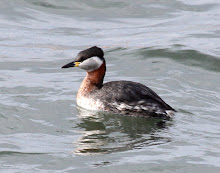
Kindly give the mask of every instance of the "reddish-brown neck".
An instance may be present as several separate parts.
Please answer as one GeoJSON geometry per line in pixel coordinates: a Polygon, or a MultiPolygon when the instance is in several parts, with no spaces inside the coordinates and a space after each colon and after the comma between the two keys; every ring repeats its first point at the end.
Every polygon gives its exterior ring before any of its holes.
{"type": "Polygon", "coordinates": [[[81,95],[85,95],[90,92],[95,88],[101,88],[103,83],[103,81],[105,74],[106,68],[105,61],[100,67],[100,68],[96,70],[91,72],[87,72],[87,76],[84,79],[82,83],[78,92],[78,96],[81,95]]]}

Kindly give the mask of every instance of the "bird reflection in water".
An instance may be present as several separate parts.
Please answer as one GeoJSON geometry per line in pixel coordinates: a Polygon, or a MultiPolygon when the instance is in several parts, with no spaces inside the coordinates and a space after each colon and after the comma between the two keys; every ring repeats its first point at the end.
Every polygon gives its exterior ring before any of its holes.
{"type": "Polygon", "coordinates": [[[78,116],[80,120],[78,124],[77,122],[76,128],[82,129],[81,133],[83,134],[78,140],[74,142],[77,148],[75,151],[76,154],[97,154],[117,152],[124,151],[141,148],[145,146],[157,145],[165,143],[170,142],[169,138],[158,135],[161,133],[171,125],[171,123],[161,119],[126,116],[112,114],[100,112],[93,112],[77,107],[78,116]]]}

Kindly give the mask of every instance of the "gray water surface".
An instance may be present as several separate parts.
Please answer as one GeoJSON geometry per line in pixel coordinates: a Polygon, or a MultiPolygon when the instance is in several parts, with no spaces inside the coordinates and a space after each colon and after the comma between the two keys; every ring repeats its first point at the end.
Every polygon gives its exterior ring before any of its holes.
{"type": "Polygon", "coordinates": [[[148,1],[142,0],[136,1],[93,0],[89,1],[69,0],[17,0],[11,1],[1,0],[0,5],[0,147],[0,172],[105,172],[159,172],[182,172],[216,173],[220,172],[220,26],[220,2],[216,0],[204,0],[198,1],[180,0],[148,1]],[[62,66],[74,59],[78,52],[94,45],[99,46],[104,49],[107,63],[107,70],[105,82],[116,80],[129,80],[143,83],[159,94],[164,100],[178,111],[173,119],[169,121],[162,121],[158,119],[149,119],[91,112],[78,108],[75,101],[77,91],[85,75],[84,71],[76,68],[68,69],[61,69],[62,66]]]}

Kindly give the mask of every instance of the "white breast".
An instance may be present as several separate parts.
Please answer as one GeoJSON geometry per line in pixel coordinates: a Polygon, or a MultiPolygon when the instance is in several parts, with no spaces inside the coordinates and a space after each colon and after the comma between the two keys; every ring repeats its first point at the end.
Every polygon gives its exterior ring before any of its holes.
{"type": "Polygon", "coordinates": [[[88,110],[100,111],[104,111],[104,104],[99,100],[95,100],[90,98],[84,97],[79,97],[78,99],[77,97],[76,103],[77,101],[77,105],[88,110]]]}

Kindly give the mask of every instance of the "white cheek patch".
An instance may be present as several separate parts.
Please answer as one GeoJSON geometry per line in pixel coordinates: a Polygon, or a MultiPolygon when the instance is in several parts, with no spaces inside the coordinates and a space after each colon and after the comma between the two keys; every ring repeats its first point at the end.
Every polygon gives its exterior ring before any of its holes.
{"type": "Polygon", "coordinates": [[[86,60],[81,63],[80,63],[79,67],[87,71],[88,72],[90,72],[96,70],[103,64],[103,60],[102,60],[98,57],[92,57],[86,60]]]}

